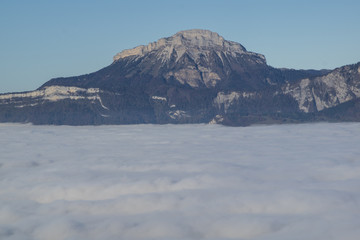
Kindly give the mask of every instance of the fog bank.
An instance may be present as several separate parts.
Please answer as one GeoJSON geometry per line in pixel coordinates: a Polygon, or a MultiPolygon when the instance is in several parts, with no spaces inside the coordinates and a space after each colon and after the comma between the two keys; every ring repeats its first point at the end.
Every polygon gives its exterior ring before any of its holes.
{"type": "Polygon", "coordinates": [[[348,240],[358,240],[360,232],[360,123],[333,124],[332,123],[262,126],[235,128],[213,125],[147,125],[80,127],[58,126],[40,126],[9,124],[0,124],[0,239],[60,240],[101,239],[221,239],[301,240],[335,239],[348,240]]]}

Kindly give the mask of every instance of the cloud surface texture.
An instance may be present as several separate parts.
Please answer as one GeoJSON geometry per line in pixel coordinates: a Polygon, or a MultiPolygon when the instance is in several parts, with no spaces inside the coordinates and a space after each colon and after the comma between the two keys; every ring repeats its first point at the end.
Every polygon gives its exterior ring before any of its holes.
{"type": "Polygon", "coordinates": [[[358,240],[360,235],[360,123],[343,123],[339,124],[319,123],[313,124],[258,126],[233,128],[216,125],[148,125],[71,127],[67,126],[40,126],[9,124],[0,124],[0,239],[13,240],[62,240],[125,239],[129,240],[148,239],[200,239],[313,240],[325,239],[358,240]]]}

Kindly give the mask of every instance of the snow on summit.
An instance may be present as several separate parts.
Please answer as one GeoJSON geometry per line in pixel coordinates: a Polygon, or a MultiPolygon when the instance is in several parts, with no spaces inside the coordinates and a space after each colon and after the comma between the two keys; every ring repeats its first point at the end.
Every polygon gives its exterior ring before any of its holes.
{"type": "Polygon", "coordinates": [[[217,33],[207,30],[194,29],[192,30],[181,31],[170,37],[166,38],[162,38],[155,42],[149,44],[145,46],[139,46],[135,48],[122,51],[114,56],[114,62],[121,58],[132,56],[142,56],[150,52],[155,51],[161,51],[163,56],[169,60],[170,56],[174,51],[178,53],[179,59],[186,51],[191,52],[195,56],[201,52],[207,49],[213,50],[214,49],[225,52],[229,54],[239,53],[244,54],[248,51],[240,44],[231,41],[227,41],[217,33]]]}

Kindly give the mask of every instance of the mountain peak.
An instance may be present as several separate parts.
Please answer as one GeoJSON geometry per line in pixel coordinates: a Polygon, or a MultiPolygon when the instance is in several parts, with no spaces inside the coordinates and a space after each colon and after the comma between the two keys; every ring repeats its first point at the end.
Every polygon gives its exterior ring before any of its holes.
{"type": "Polygon", "coordinates": [[[219,46],[223,46],[226,40],[217,33],[208,30],[198,29],[191,29],[193,30],[189,30],[181,31],[172,36],[173,39],[183,41],[181,42],[185,43],[200,47],[208,47],[216,45],[219,46]]]}
{"type": "Polygon", "coordinates": [[[213,37],[220,37],[218,33],[205,29],[187,29],[189,30],[184,30],[180,31],[175,34],[174,35],[192,36],[196,36],[213,37]]]}
{"type": "Polygon", "coordinates": [[[199,50],[212,50],[224,52],[235,53],[247,53],[246,49],[240,44],[235,42],[225,40],[224,38],[217,33],[208,30],[198,29],[187,30],[178,32],[170,37],[160,39],[147,45],[143,45],[130,49],[125,50],[119,53],[114,56],[114,61],[131,56],[142,56],[146,54],[155,50],[159,50],[163,52],[161,55],[167,59],[174,50],[177,52],[182,53],[186,51],[193,53],[199,52],[199,50]]]}
{"type": "Polygon", "coordinates": [[[169,37],[160,39],[147,45],[140,46],[120,52],[114,56],[114,63],[120,60],[125,62],[132,61],[141,68],[141,73],[145,75],[160,76],[168,81],[175,80],[183,85],[188,85],[192,87],[214,87],[221,81],[229,78],[233,67],[236,66],[234,71],[240,74],[253,68],[267,68],[265,57],[263,55],[247,51],[241,44],[231,41],[226,40],[218,34],[209,30],[196,29],[181,31],[169,37]]]}

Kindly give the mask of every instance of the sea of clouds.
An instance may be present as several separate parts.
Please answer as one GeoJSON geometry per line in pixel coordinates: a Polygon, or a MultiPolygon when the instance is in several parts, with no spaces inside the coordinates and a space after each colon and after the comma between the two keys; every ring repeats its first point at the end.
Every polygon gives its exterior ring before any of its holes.
{"type": "Polygon", "coordinates": [[[0,124],[0,239],[13,240],[32,240],[153,239],[210,239],[313,240],[325,239],[358,240],[360,235],[360,123],[344,123],[340,124],[321,123],[313,124],[258,126],[233,128],[216,125],[148,125],[71,127],[67,126],[38,126],[14,124],[0,124]]]}

